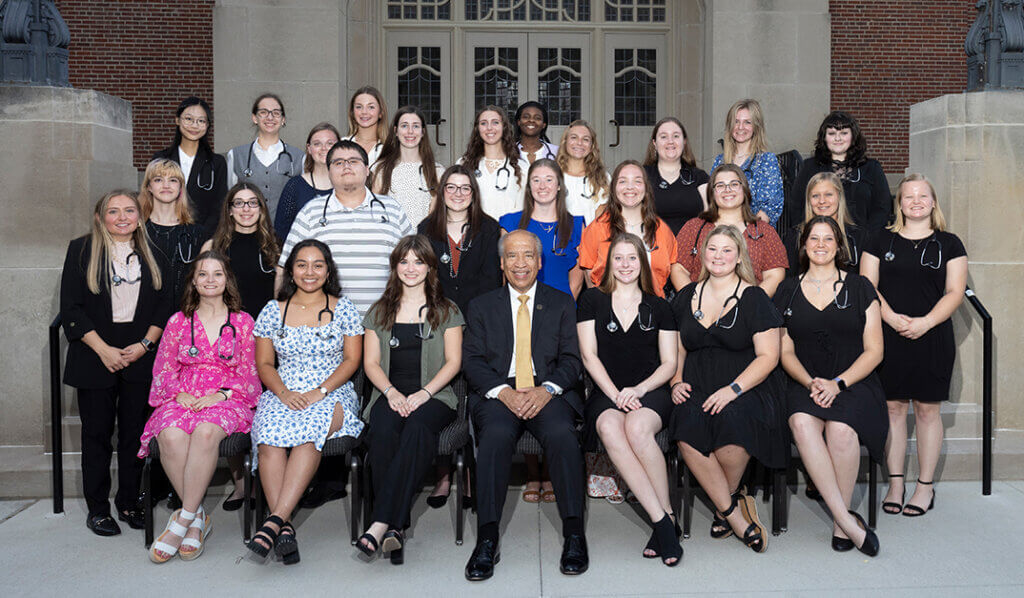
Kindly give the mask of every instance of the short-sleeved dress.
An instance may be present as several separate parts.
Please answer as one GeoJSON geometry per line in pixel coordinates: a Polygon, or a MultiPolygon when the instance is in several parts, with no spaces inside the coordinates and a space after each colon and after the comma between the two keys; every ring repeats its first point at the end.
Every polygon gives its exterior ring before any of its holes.
{"type": "MultiPolygon", "coordinates": [[[[655,295],[643,294],[637,317],[626,327],[616,316],[612,308],[612,297],[597,288],[589,288],[580,295],[577,310],[577,322],[594,321],[598,357],[615,386],[621,389],[638,384],[649,377],[661,364],[658,339],[661,330],[676,331],[675,319],[667,301],[655,295]]],[[[584,413],[587,426],[586,445],[588,451],[596,450],[597,435],[595,428],[598,416],[608,409],[617,409],[616,404],[595,384],[586,404],[584,413]]],[[[641,404],[657,413],[664,426],[668,425],[673,406],[668,385],[652,389],[641,398],[641,404]]]]}
{"type": "Polygon", "coordinates": [[[784,381],[778,368],[760,384],[743,392],[716,415],[703,412],[702,405],[712,393],[731,384],[755,358],[753,335],[782,325],[782,318],[764,291],[755,285],[744,289],[738,301],[729,303],[732,307],[707,329],[694,317],[690,302],[699,283],[690,283],[675,296],[672,306],[686,354],[683,369],[683,380],[692,386],[690,398],[675,407],[672,426],[673,439],[684,442],[705,455],[725,445],[738,445],[767,467],[778,468],[786,466],[789,452],[789,434],[783,401],[784,381]]]}
{"type": "MultiPolygon", "coordinates": [[[[782,314],[788,334],[793,341],[797,358],[812,377],[833,379],[849,368],[863,352],[863,333],[866,321],[866,311],[878,297],[870,281],[855,273],[844,274],[844,286],[836,285],[838,292],[836,299],[820,311],[807,300],[798,279],[788,279],[781,283],[774,297],[775,305],[782,314]]],[[[865,378],[851,385],[837,396],[830,407],[824,409],[813,401],[808,390],[790,378],[787,385],[786,400],[789,415],[799,411],[827,421],[839,421],[853,428],[863,445],[867,447],[873,459],[881,462],[888,430],[888,418],[884,392],[877,374],[873,372],[865,378]]]]}
{"type": "MultiPolygon", "coordinates": [[[[585,219],[581,216],[572,216],[573,227],[565,247],[559,247],[558,230],[558,222],[544,223],[530,219],[526,230],[535,234],[541,241],[543,248],[541,267],[537,277],[538,281],[553,287],[567,294],[572,295],[568,274],[577,264],[582,233],[585,227],[585,219]]],[[[509,232],[518,229],[522,215],[522,211],[506,214],[498,220],[501,228],[509,232]]]]}
{"type": "MultiPolygon", "coordinates": [[[[268,302],[259,315],[255,328],[255,337],[272,339],[278,359],[278,372],[287,389],[301,393],[316,388],[334,372],[343,360],[344,337],[364,334],[358,311],[346,297],[341,297],[334,310],[334,317],[330,323],[319,328],[306,326],[283,326],[280,304],[275,300],[268,302]],[[282,339],[278,333],[283,328],[285,335],[282,339]]],[[[262,444],[280,447],[292,447],[312,442],[318,450],[322,450],[336,405],[340,403],[344,411],[344,425],[330,437],[352,436],[357,438],[365,426],[358,416],[359,404],[352,382],[348,382],[304,410],[291,410],[272,392],[267,390],[260,396],[252,426],[253,458],[253,470],[256,468],[257,445],[262,444]]]]}
{"type": "MultiPolygon", "coordinates": [[[[895,312],[912,317],[921,317],[927,314],[945,294],[947,261],[968,255],[961,241],[955,234],[939,231],[925,239],[913,241],[887,230],[882,230],[865,250],[879,260],[878,291],[895,312]],[[893,260],[888,262],[885,255],[891,252],[893,260]]],[[[955,342],[952,322],[948,319],[915,340],[904,338],[887,324],[883,325],[884,347],[885,356],[878,371],[888,400],[914,400],[924,402],[938,402],[948,400],[951,376],[955,358],[955,342]]]]}

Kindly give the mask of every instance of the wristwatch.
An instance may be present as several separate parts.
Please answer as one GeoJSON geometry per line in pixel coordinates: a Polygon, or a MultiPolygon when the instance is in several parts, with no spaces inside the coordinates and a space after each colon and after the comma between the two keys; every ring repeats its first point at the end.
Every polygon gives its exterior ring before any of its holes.
{"type": "Polygon", "coordinates": [[[318,389],[324,396],[327,396],[329,393],[329,391],[323,386],[319,386],[318,389]]]}
{"type": "Polygon", "coordinates": [[[734,382],[730,384],[730,388],[739,396],[743,393],[743,389],[742,388],[737,382],[734,382]]]}
{"type": "Polygon", "coordinates": [[[553,385],[546,382],[542,384],[542,387],[550,393],[554,397],[560,394],[557,388],[553,385]]]}
{"type": "Polygon", "coordinates": [[[838,377],[837,377],[832,380],[837,383],[840,392],[846,391],[848,387],[846,383],[842,378],[838,377]]]}
{"type": "Polygon", "coordinates": [[[151,352],[156,351],[157,345],[148,339],[144,337],[141,341],[139,341],[147,352],[151,352]]]}

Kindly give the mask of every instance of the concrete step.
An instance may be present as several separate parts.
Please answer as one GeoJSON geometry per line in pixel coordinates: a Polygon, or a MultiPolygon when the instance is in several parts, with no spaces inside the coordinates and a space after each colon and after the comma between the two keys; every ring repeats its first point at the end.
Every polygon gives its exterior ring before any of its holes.
{"type": "MultiPolygon", "coordinates": [[[[968,403],[942,402],[940,409],[946,439],[972,439],[981,438],[983,431],[982,425],[983,415],[983,409],[980,403],[968,403]]],[[[913,436],[914,422],[914,416],[912,412],[907,417],[909,434],[913,436]]]]}

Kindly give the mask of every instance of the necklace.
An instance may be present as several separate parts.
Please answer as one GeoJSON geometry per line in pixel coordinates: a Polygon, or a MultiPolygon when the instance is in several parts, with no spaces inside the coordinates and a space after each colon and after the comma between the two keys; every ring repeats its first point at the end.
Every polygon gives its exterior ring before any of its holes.
{"type": "Polygon", "coordinates": [[[485,158],[485,164],[488,169],[489,170],[493,171],[499,167],[504,161],[503,159],[493,159],[485,158]]]}
{"type": "Polygon", "coordinates": [[[934,233],[931,235],[929,235],[921,239],[910,241],[912,242],[914,246],[914,250],[917,250],[922,242],[929,240],[934,234],[934,233]]]}
{"type": "Polygon", "coordinates": [[[816,289],[816,293],[822,293],[822,285],[827,282],[832,280],[832,275],[820,280],[811,278],[805,275],[803,279],[815,285],[816,289]]]}
{"type": "Polygon", "coordinates": [[[545,224],[540,222],[537,222],[540,227],[547,233],[551,233],[558,224],[558,222],[551,223],[549,226],[545,226],[545,224]]]}

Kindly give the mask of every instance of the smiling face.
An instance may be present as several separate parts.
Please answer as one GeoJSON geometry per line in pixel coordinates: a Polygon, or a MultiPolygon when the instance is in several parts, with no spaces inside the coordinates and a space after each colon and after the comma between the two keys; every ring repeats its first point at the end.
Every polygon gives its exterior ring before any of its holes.
{"type": "Polygon", "coordinates": [[[742,206],[744,199],[744,194],[741,180],[737,174],[731,171],[724,170],[719,172],[712,186],[714,198],[714,200],[720,210],[728,210],[738,208],[742,206]]]}
{"type": "Polygon", "coordinates": [[[739,144],[744,143],[751,140],[754,132],[754,126],[751,115],[749,110],[745,108],[740,108],[736,113],[731,126],[731,130],[733,141],[739,144]]]}
{"type": "Polygon", "coordinates": [[[675,122],[667,121],[657,130],[653,142],[659,161],[672,162],[676,162],[680,161],[685,145],[685,139],[681,128],[675,122]]]}
{"type": "Polygon", "coordinates": [[[327,129],[315,132],[306,147],[306,151],[313,159],[317,163],[321,165],[325,165],[326,156],[331,147],[339,141],[338,137],[332,130],[327,129]]]}
{"type": "Polygon", "coordinates": [[[252,190],[242,188],[230,200],[229,214],[235,223],[236,230],[248,232],[258,225],[261,214],[259,200],[256,195],[252,190]]]}
{"type": "Polygon", "coordinates": [[[812,211],[815,216],[824,216],[835,217],[838,210],[839,200],[838,190],[828,181],[820,181],[810,189],[809,194],[812,211]]]}
{"type": "Polygon", "coordinates": [[[539,108],[532,106],[526,108],[521,112],[518,124],[522,136],[527,137],[538,137],[544,129],[545,125],[543,114],[539,108]]]}
{"type": "Polygon", "coordinates": [[[225,290],[227,277],[224,266],[219,260],[213,259],[204,259],[196,267],[193,283],[198,292],[201,297],[213,298],[222,296],[225,290]]]}
{"type": "Polygon", "coordinates": [[[139,225],[140,216],[136,202],[126,196],[118,195],[109,199],[102,215],[102,223],[107,231],[115,241],[124,242],[129,240],[139,225]]]}
{"type": "Polygon", "coordinates": [[[835,258],[838,251],[838,242],[831,227],[828,224],[819,222],[813,226],[807,238],[804,248],[810,263],[821,266],[834,263],[835,258]]]}
{"type": "Polygon", "coordinates": [[[353,103],[353,116],[357,125],[361,128],[371,128],[376,126],[381,117],[381,107],[374,96],[368,93],[364,93],[356,96],[353,103]]]}
{"type": "Polygon", "coordinates": [[[292,271],[293,278],[298,288],[307,293],[312,293],[321,289],[328,278],[328,266],[323,254],[316,247],[308,246],[302,248],[296,256],[292,271]]]}
{"type": "Polygon", "coordinates": [[[172,204],[178,200],[181,194],[182,186],[182,182],[180,178],[173,175],[159,174],[152,177],[147,188],[154,200],[166,204],[172,204]]]}
{"type": "Polygon", "coordinates": [[[703,258],[703,264],[712,277],[726,276],[734,272],[740,257],[739,249],[733,239],[722,234],[712,236],[708,239],[703,258]]]}
{"type": "Polygon", "coordinates": [[[558,175],[552,168],[545,166],[539,166],[532,169],[529,180],[530,190],[535,203],[545,205],[552,203],[556,200],[559,188],[558,181],[558,175]]]}
{"type": "Polygon", "coordinates": [[[935,201],[929,185],[926,181],[908,181],[903,184],[900,190],[900,208],[906,221],[923,220],[930,220],[935,201]]]}
{"type": "Polygon", "coordinates": [[[443,188],[443,195],[445,204],[449,213],[448,216],[455,220],[462,220],[461,214],[470,208],[473,200],[472,191],[469,176],[461,174],[452,174],[448,178],[443,188]]]}
{"type": "Polygon", "coordinates": [[[482,112],[477,121],[477,131],[485,145],[493,145],[501,143],[503,131],[503,125],[501,115],[494,111],[487,110],[482,112]]]}
{"type": "Polygon", "coordinates": [[[285,121],[282,107],[278,101],[273,98],[263,98],[258,104],[256,114],[252,115],[252,120],[258,127],[261,133],[272,135],[278,134],[285,121]]]}
{"type": "Polygon", "coordinates": [[[410,250],[399,261],[397,265],[396,270],[399,279],[406,288],[416,287],[423,284],[426,279],[429,269],[428,264],[418,257],[415,252],[410,250]]]}
{"type": "Polygon", "coordinates": [[[640,260],[646,258],[642,258],[637,252],[636,248],[632,243],[624,242],[620,242],[611,248],[610,252],[612,273],[617,283],[628,284],[632,283],[638,279],[641,273],[641,265],[640,260]]]}
{"type": "Polygon", "coordinates": [[[580,125],[569,128],[566,134],[566,141],[565,146],[567,152],[572,158],[582,160],[590,153],[593,147],[593,139],[587,127],[580,125]]]}
{"type": "Polygon", "coordinates": [[[843,160],[852,143],[852,131],[849,127],[837,129],[832,127],[827,127],[825,133],[825,139],[827,147],[835,160],[843,160]]]}
{"type": "Polygon", "coordinates": [[[395,132],[398,136],[398,140],[401,145],[406,148],[413,149],[418,147],[423,136],[423,124],[419,117],[413,113],[403,114],[399,119],[395,132]]]}
{"type": "Polygon", "coordinates": [[[529,290],[536,280],[541,264],[541,258],[533,236],[525,231],[517,230],[510,233],[504,237],[501,259],[502,269],[511,286],[517,291],[522,292],[529,290]]]}
{"type": "Polygon", "coordinates": [[[175,121],[183,138],[193,141],[197,141],[205,135],[209,127],[208,115],[201,105],[195,104],[184,109],[182,113],[175,121]]]}
{"type": "Polygon", "coordinates": [[[639,167],[631,164],[624,167],[619,171],[619,175],[614,182],[615,197],[619,204],[624,208],[633,208],[638,206],[643,202],[645,194],[645,178],[643,170],[639,167]]]}

